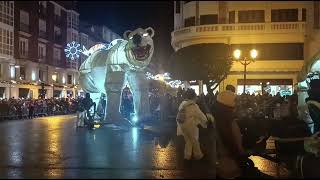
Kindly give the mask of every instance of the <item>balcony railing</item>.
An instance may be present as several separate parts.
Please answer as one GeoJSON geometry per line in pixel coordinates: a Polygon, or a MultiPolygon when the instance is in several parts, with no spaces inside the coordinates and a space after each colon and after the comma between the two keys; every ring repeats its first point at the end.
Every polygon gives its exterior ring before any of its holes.
{"type": "Polygon", "coordinates": [[[176,38],[180,36],[191,35],[195,35],[195,36],[199,35],[198,33],[204,34],[208,32],[209,33],[215,32],[215,34],[219,35],[219,34],[223,35],[234,34],[235,32],[238,34],[247,34],[248,32],[253,33],[288,33],[292,32],[301,33],[305,32],[305,22],[277,22],[275,23],[250,23],[228,24],[220,24],[210,25],[196,26],[188,27],[176,30],[177,31],[172,32],[172,37],[176,38]]]}
{"type": "Polygon", "coordinates": [[[30,26],[29,25],[24,23],[20,23],[20,25],[19,30],[25,32],[29,33],[30,31],[30,26]]]}
{"type": "Polygon", "coordinates": [[[39,37],[42,38],[46,39],[47,37],[47,32],[45,31],[40,30],[39,33],[39,37]]]}

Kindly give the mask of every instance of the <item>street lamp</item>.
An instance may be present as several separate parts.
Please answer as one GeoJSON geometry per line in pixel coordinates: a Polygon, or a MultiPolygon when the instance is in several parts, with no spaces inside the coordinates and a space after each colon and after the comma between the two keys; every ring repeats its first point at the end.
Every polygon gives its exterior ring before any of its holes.
{"type": "Polygon", "coordinates": [[[244,67],[244,84],[243,93],[245,93],[246,85],[246,81],[247,65],[248,65],[255,61],[255,60],[258,55],[258,51],[255,49],[250,50],[250,58],[245,57],[241,58],[241,50],[237,49],[233,51],[233,55],[237,62],[240,62],[244,67]]]}

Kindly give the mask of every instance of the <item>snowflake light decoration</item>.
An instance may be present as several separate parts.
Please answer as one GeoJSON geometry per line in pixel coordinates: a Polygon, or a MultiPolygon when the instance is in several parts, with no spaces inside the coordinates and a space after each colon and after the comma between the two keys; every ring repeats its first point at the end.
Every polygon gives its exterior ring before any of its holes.
{"type": "Polygon", "coordinates": [[[75,42],[76,41],[72,41],[72,42],[67,44],[67,46],[64,50],[67,58],[70,58],[71,60],[75,60],[75,59],[80,57],[80,55],[79,55],[82,51],[81,47],[80,49],[80,44],[75,42]]]}

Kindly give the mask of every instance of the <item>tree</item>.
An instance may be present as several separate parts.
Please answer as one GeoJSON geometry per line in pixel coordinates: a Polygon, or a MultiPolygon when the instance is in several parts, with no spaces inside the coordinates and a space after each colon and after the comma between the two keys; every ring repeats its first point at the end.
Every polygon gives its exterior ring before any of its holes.
{"type": "Polygon", "coordinates": [[[171,57],[171,66],[170,71],[174,79],[185,80],[203,80],[207,87],[208,92],[210,89],[214,90],[227,75],[231,69],[232,61],[230,57],[230,49],[229,45],[223,44],[198,44],[189,46],[183,48],[174,53],[171,57]],[[213,89],[211,87],[214,85],[213,89]]]}

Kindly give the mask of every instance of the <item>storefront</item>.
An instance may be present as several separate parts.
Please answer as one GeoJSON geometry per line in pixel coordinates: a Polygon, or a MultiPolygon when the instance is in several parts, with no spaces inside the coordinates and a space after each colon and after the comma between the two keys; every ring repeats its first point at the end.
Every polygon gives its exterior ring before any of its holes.
{"type": "MultiPolygon", "coordinates": [[[[288,95],[292,95],[293,93],[293,80],[291,79],[247,79],[246,82],[246,93],[251,94],[262,94],[262,90],[265,92],[274,96],[278,93],[282,96],[288,95]]],[[[238,79],[237,82],[237,94],[242,94],[243,92],[244,84],[244,80],[242,79],[238,79]]]]}
{"type": "Polygon", "coordinates": [[[0,87],[0,99],[4,99],[5,97],[5,87],[0,87]]]}

